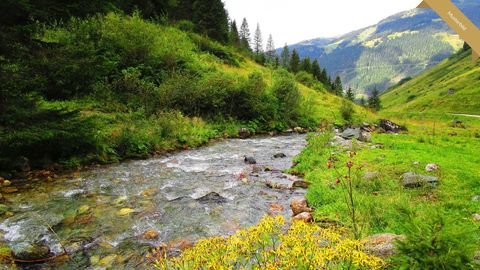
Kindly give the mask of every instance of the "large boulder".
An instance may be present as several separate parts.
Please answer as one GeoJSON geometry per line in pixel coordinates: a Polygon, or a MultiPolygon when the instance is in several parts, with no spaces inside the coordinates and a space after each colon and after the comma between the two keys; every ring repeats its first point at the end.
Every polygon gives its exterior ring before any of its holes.
{"type": "Polygon", "coordinates": [[[313,209],[308,206],[308,203],[306,199],[304,198],[293,198],[290,204],[291,209],[293,213],[293,216],[296,216],[304,212],[309,212],[307,213],[313,212],[313,209]]]}
{"type": "Polygon", "coordinates": [[[412,188],[425,186],[436,187],[438,183],[438,178],[433,176],[421,175],[412,172],[408,172],[403,174],[402,179],[402,185],[407,188],[412,188]]]}
{"type": "Polygon", "coordinates": [[[370,236],[365,240],[366,244],[365,245],[365,249],[368,253],[382,258],[386,258],[391,256],[395,254],[396,250],[394,243],[399,240],[404,240],[405,236],[388,233],[378,234],[370,236]]]}
{"type": "Polygon", "coordinates": [[[379,128],[383,129],[385,132],[392,133],[398,133],[405,129],[401,126],[389,120],[385,119],[381,119],[380,121],[379,128]]]}
{"type": "Polygon", "coordinates": [[[308,223],[313,221],[313,217],[311,213],[309,212],[303,212],[293,217],[293,220],[296,221],[302,221],[308,223]]]}
{"type": "Polygon", "coordinates": [[[359,128],[347,128],[341,133],[340,137],[341,137],[344,139],[355,139],[359,140],[361,136],[361,129],[359,128]]]}
{"type": "Polygon", "coordinates": [[[12,255],[16,260],[29,261],[41,260],[46,259],[52,256],[50,249],[47,245],[40,244],[34,245],[36,244],[30,245],[32,244],[25,244],[25,245],[21,247],[17,246],[16,248],[12,250],[12,255]]]}

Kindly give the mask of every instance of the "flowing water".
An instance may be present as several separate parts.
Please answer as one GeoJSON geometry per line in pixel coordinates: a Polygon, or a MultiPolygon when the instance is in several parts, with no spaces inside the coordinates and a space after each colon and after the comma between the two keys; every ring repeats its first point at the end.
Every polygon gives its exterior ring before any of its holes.
{"type": "Polygon", "coordinates": [[[291,198],[304,195],[304,190],[281,190],[267,187],[266,182],[272,180],[287,184],[295,178],[280,172],[292,166],[292,160],[306,145],[305,135],[286,136],[256,138],[243,140],[231,139],[218,142],[208,146],[148,160],[124,162],[120,164],[100,167],[55,180],[51,183],[35,183],[19,186],[19,192],[6,195],[7,205],[13,216],[0,222],[0,230],[7,245],[16,252],[39,249],[38,253],[49,251],[51,255],[60,254],[66,250],[69,255],[68,260],[21,266],[26,269],[100,269],[107,267],[118,269],[144,268],[142,260],[148,250],[163,243],[178,247],[207,236],[228,235],[241,228],[255,224],[268,213],[271,203],[283,205],[284,210],[280,213],[286,216],[292,215],[288,206],[291,198]],[[256,157],[257,165],[245,164],[243,155],[256,157]],[[146,231],[159,232],[158,236],[144,236],[146,231]],[[273,158],[276,153],[284,153],[287,158],[273,158]]]}

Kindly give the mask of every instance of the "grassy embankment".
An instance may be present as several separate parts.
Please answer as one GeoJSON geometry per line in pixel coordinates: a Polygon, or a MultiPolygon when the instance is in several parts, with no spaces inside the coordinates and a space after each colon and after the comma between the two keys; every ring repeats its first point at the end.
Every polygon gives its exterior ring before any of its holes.
{"type": "MultiPolygon", "coordinates": [[[[194,33],[183,31],[171,25],[163,25],[144,20],[137,15],[128,16],[111,13],[84,19],[73,19],[65,24],[42,27],[34,37],[39,45],[34,57],[17,62],[2,62],[2,69],[9,80],[7,86],[13,89],[27,89],[30,104],[12,107],[0,118],[0,171],[15,168],[15,160],[22,155],[30,159],[32,167],[43,167],[55,162],[71,167],[93,162],[113,162],[128,158],[142,158],[154,153],[199,146],[214,138],[237,135],[238,127],[245,127],[254,132],[278,131],[297,126],[316,128],[321,121],[343,122],[338,111],[342,100],[330,94],[317,82],[315,91],[295,81],[295,77],[287,72],[263,67],[250,60],[248,54],[210,40],[194,33]]],[[[359,115],[372,115],[359,107],[355,107],[359,115]]]]}
{"type": "Polygon", "coordinates": [[[409,267],[416,269],[472,269],[473,254],[478,248],[480,236],[477,223],[472,216],[480,211],[480,205],[477,197],[480,193],[480,155],[480,119],[451,115],[450,113],[480,114],[478,72],[478,66],[472,66],[469,52],[458,55],[384,95],[382,100],[386,109],[380,112],[380,116],[389,118],[407,127],[408,131],[401,134],[373,134],[372,143],[367,145],[358,145],[354,150],[357,155],[350,159],[345,151],[330,145],[331,134],[325,134],[311,137],[307,149],[297,158],[298,164],[293,170],[305,174],[305,178],[312,183],[307,195],[308,200],[316,210],[315,215],[317,219],[340,223],[353,228],[351,213],[347,204],[346,179],[340,177],[340,183],[336,185],[336,178],[347,174],[346,161],[353,160],[352,176],[357,223],[361,237],[384,232],[407,235],[407,240],[400,250],[400,255],[392,260],[391,268],[409,267]],[[403,188],[400,177],[407,172],[439,177],[438,187],[403,188]],[[332,158],[332,152],[338,161],[334,163],[339,169],[327,169],[327,161],[332,158]],[[441,169],[427,173],[425,167],[430,163],[438,164],[441,169]],[[450,95],[446,92],[451,88],[456,92],[450,95]],[[455,125],[453,120],[459,120],[464,123],[455,125]],[[416,97],[409,100],[409,94],[416,97]],[[381,147],[370,147],[377,144],[381,147]]]}

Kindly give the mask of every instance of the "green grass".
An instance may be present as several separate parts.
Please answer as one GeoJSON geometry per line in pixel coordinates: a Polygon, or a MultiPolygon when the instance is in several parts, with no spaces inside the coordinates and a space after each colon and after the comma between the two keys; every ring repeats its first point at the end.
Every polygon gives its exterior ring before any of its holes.
{"type": "MultiPolygon", "coordinates": [[[[480,149],[479,121],[465,119],[467,128],[451,127],[449,118],[442,119],[436,118],[435,131],[432,120],[414,121],[404,120],[410,132],[398,135],[392,134],[374,134],[372,144],[355,147],[356,156],[351,159],[354,163],[353,168],[354,197],[357,211],[361,236],[365,237],[372,234],[385,232],[403,234],[411,237],[411,228],[415,222],[436,224],[433,218],[439,216],[448,221],[450,227],[443,232],[444,238],[454,237],[453,231],[469,232],[455,237],[462,237],[462,246],[455,251],[465,252],[472,258],[472,246],[479,244],[480,235],[478,224],[474,222],[472,216],[479,211],[480,203],[472,201],[472,197],[480,194],[479,180],[480,176],[478,148],[480,149]],[[438,187],[434,189],[427,187],[406,190],[401,184],[401,176],[406,172],[414,172],[419,174],[437,176],[440,180],[438,187]],[[425,165],[433,162],[440,166],[440,170],[431,173],[425,172],[425,165]],[[378,174],[377,178],[368,180],[364,177],[366,172],[374,172],[378,174]],[[369,145],[380,144],[383,148],[370,149],[369,145]]],[[[330,144],[332,134],[312,135],[309,139],[309,145],[296,159],[297,165],[291,170],[305,175],[305,179],[312,183],[307,194],[308,201],[315,209],[315,216],[318,221],[327,220],[352,228],[352,223],[346,201],[346,191],[343,176],[347,174],[346,163],[350,159],[346,150],[330,144]],[[326,163],[333,157],[339,160],[334,163],[337,169],[328,169],[326,163]],[[335,184],[339,176],[342,183],[335,184]]],[[[409,257],[421,256],[412,253],[409,257]]]]}
{"type": "Polygon", "coordinates": [[[416,112],[439,113],[451,113],[480,114],[480,66],[472,63],[471,56],[471,50],[460,54],[455,55],[417,77],[400,86],[389,91],[381,97],[382,104],[386,112],[416,112]]]}

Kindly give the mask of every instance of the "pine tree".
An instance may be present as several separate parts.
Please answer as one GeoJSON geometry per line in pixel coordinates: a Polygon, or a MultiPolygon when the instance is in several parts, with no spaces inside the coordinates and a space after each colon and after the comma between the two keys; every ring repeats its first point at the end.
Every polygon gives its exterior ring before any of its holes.
{"type": "Polygon", "coordinates": [[[355,99],[355,92],[351,89],[353,88],[349,87],[346,93],[345,97],[349,100],[353,102],[355,99]]]}
{"type": "Polygon", "coordinates": [[[322,73],[319,63],[317,59],[315,59],[312,64],[312,74],[316,80],[320,81],[322,73]]]}
{"type": "Polygon", "coordinates": [[[362,106],[365,106],[366,104],[366,102],[364,96],[362,96],[359,101],[358,103],[362,106]]]}
{"type": "Polygon", "coordinates": [[[240,41],[239,34],[236,22],[237,21],[233,20],[230,25],[229,41],[233,46],[238,47],[240,46],[240,41]]]}
{"type": "Polygon", "coordinates": [[[196,0],[193,5],[193,21],[195,24],[196,31],[200,33],[205,34],[211,38],[224,43],[228,42],[229,32],[228,30],[229,28],[228,16],[223,3],[221,0],[196,0]]]}
{"type": "Polygon", "coordinates": [[[290,59],[290,55],[289,48],[287,44],[286,43],[282,51],[280,58],[280,63],[283,67],[288,69],[288,67],[290,59]]]}
{"type": "Polygon", "coordinates": [[[272,62],[274,62],[274,57],[275,59],[276,55],[275,47],[272,35],[270,34],[267,42],[266,49],[266,53],[267,61],[272,62]]]}
{"type": "Polygon", "coordinates": [[[300,67],[300,70],[304,71],[308,73],[312,73],[312,64],[310,58],[306,57],[307,58],[302,59],[300,67]]]}
{"type": "Polygon", "coordinates": [[[263,54],[263,41],[262,34],[260,28],[260,26],[257,22],[257,27],[254,36],[254,51],[257,56],[259,56],[262,52],[263,54]]]}
{"type": "Polygon", "coordinates": [[[320,82],[321,82],[326,86],[330,86],[331,84],[331,80],[327,73],[326,68],[323,68],[321,74],[320,78],[320,82]]]}
{"type": "Polygon", "coordinates": [[[246,18],[244,18],[242,22],[242,23],[239,34],[241,46],[244,49],[251,50],[250,44],[251,40],[249,27],[246,18]]]}
{"type": "Polygon", "coordinates": [[[337,75],[333,84],[333,90],[335,94],[339,96],[343,96],[343,86],[340,77],[337,75]]]}
{"type": "Polygon", "coordinates": [[[289,63],[289,70],[294,73],[296,73],[300,71],[300,59],[298,54],[296,50],[297,49],[293,49],[291,57],[289,63]]]}
{"type": "Polygon", "coordinates": [[[379,92],[376,87],[375,87],[370,96],[368,100],[368,107],[375,111],[377,111],[381,109],[381,100],[380,102],[379,92]]]}

